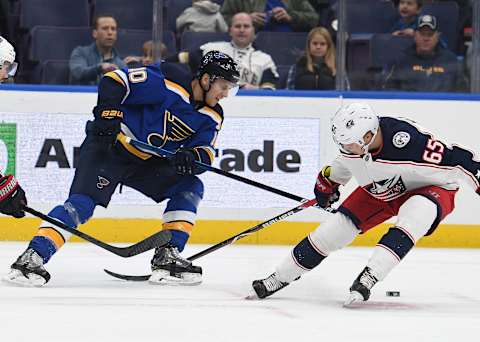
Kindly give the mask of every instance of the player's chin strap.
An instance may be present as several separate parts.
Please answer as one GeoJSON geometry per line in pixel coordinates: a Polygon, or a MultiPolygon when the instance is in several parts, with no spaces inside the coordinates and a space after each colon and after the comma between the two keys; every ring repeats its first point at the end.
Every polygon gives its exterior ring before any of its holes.
{"type": "Polygon", "coordinates": [[[209,78],[208,87],[205,91],[205,89],[201,81],[201,79],[205,73],[197,80],[199,80],[200,86],[203,92],[203,102],[207,101],[206,100],[207,93],[209,92],[213,83],[215,82],[216,78],[215,76],[211,76],[209,73],[209,78]]]}
{"type": "Polygon", "coordinates": [[[362,155],[364,161],[368,162],[372,160],[371,154],[369,150],[371,144],[372,144],[376,137],[378,132],[378,127],[377,129],[370,140],[371,141],[367,144],[364,143],[362,147],[363,155],[363,157],[362,155]]]}

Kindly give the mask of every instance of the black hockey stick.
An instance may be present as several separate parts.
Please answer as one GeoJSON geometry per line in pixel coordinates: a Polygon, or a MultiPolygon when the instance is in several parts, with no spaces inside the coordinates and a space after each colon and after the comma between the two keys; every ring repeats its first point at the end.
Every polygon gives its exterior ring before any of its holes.
{"type": "Polygon", "coordinates": [[[137,255],[157,247],[161,247],[167,244],[171,238],[171,234],[167,229],[156,233],[133,245],[126,247],[116,247],[105,243],[87,234],[75,229],[69,227],[62,222],[52,218],[27,206],[24,206],[24,210],[29,213],[66,231],[114,254],[125,258],[137,255]]]}
{"type": "MultiPolygon", "coordinates": [[[[292,215],[307,208],[314,206],[316,203],[316,199],[311,199],[294,208],[280,214],[272,218],[246,230],[234,236],[214,245],[187,258],[187,260],[193,261],[214,251],[224,247],[228,245],[232,244],[238,240],[251,234],[267,227],[292,215]]],[[[124,280],[137,281],[147,281],[151,275],[125,275],[117,273],[104,269],[106,273],[116,278],[124,280]]]]}
{"type": "MultiPolygon", "coordinates": [[[[195,164],[203,168],[204,169],[229,178],[245,183],[293,200],[299,202],[303,202],[309,200],[299,196],[252,180],[229,172],[223,170],[201,162],[195,160],[195,164]]],[[[174,154],[173,152],[169,151],[153,145],[130,138],[126,136],[126,142],[135,147],[162,157],[170,156],[174,154]]],[[[325,208],[326,211],[331,212],[336,211],[332,208],[325,208]]]]}

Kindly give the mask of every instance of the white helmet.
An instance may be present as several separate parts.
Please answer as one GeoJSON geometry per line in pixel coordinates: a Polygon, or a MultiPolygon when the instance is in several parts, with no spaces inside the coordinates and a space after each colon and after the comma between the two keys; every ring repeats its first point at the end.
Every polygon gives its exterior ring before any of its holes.
{"type": "Polygon", "coordinates": [[[15,61],[15,55],[16,57],[15,51],[12,45],[4,38],[0,36],[0,68],[4,66],[5,62],[9,62],[9,66],[7,72],[10,77],[14,76],[16,72],[18,64],[15,61]]]}
{"type": "Polygon", "coordinates": [[[364,103],[351,103],[340,108],[331,119],[331,127],[333,139],[340,149],[341,151],[349,153],[342,147],[345,145],[356,143],[362,147],[364,153],[368,153],[368,147],[374,139],[379,127],[379,121],[378,117],[370,106],[364,103]],[[364,139],[365,133],[372,132],[373,136],[369,144],[365,144],[364,139]]]}

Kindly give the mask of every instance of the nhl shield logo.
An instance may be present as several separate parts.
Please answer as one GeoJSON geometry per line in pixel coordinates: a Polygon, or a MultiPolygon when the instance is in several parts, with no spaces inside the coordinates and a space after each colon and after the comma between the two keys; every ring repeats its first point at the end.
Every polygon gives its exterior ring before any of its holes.
{"type": "Polygon", "coordinates": [[[394,146],[398,148],[402,148],[404,147],[409,143],[410,139],[410,134],[406,132],[402,131],[398,132],[393,136],[392,142],[394,146]]]}

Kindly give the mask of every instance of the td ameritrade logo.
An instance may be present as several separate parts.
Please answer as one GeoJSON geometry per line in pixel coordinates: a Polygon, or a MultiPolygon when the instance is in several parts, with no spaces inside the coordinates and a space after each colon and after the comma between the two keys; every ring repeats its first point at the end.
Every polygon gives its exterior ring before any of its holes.
{"type": "Polygon", "coordinates": [[[15,174],[16,166],[16,124],[12,123],[0,123],[0,172],[3,174],[15,174]]]}

